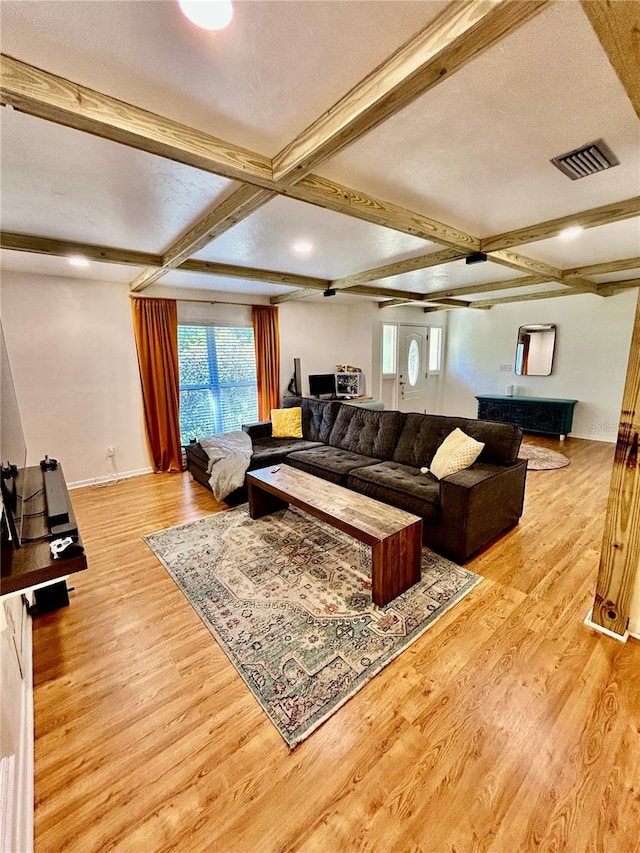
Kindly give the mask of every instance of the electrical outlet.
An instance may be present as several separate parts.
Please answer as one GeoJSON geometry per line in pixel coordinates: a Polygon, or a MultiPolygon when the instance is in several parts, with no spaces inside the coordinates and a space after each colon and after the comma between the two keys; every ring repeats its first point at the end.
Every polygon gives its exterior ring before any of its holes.
{"type": "Polygon", "coordinates": [[[500,364],[498,369],[502,372],[510,372],[512,369],[512,365],[510,364],[500,364]]]}
{"type": "Polygon", "coordinates": [[[115,456],[115,447],[113,446],[107,446],[107,457],[110,458],[115,456]]]}

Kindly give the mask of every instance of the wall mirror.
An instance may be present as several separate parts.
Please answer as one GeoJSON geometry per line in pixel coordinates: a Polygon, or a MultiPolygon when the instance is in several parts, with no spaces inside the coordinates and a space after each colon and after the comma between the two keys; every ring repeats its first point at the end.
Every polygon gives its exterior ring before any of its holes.
{"type": "Polygon", "coordinates": [[[534,324],[519,327],[518,334],[515,362],[515,374],[520,375],[532,375],[545,376],[550,375],[552,370],[556,332],[556,326],[552,324],[534,324]]]}

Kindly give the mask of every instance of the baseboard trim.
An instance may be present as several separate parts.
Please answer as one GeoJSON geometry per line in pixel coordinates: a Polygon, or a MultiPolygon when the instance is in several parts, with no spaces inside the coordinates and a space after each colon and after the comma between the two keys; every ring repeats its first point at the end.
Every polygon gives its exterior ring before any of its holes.
{"type": "Polygon", "coordinates": [[[133,470],[125,472],[119,472],[117,476],[111,475],[106,475],[99,477],[67,483],[67,488],[69,490],[83,487],[96,485],[105,486],[111,483],[115,483],[121,480],[150,473],[154,470],[150,466],[145,468],[133,470]]]}
{"type": "Polygon", "coordinates": [[[593,629],[607,636],[620,642],[625,643],[630,635],[627,629],[623,635],[620,635],[605,628],[591,621],[593,610],[591,609],[584,620],[584,624],[593,629]]]}
{"type": "Polygon", "coordinates": [[[572,431],[568,436],[568,438],[576,438],[614,444],[617,442],[617,435],[592,433],[584,434],[572,431]]]}

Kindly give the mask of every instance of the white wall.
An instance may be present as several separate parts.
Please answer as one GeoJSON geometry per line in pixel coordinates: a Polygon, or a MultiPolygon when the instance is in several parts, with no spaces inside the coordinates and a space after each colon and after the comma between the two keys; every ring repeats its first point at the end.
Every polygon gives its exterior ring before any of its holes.
{"type": "Polygon", "coordinates": [[[304,395],[309,393],[308,374],[335,372],[337,364],[347,364],[361,368],[365,376],[365,394],[370,394],[372,371],[371,303],[363,299],[362,303],[341,303],[337,300],[326,299],[322,303],[301,300],[284,302],[279,307],[279,315],[281,339],[281,390],[284,394],[293,374],[294,358],[300,358],[304,395]]]}
{"type": "Polygon", "coordinates": [[[477,415],[476,393],[505,394],[505,384],[514,384],[516,395],[576,399],[580,402],[575,408],[572,435],[576,437],[616,442],[637,294],[635,289],[606,298],[588,294],[570,297],[499,305],[488,311],[450,311],[447,350],[447,364],[443,408],[448,414],[472,417],[477,415]],[[551,376],[517,376],[513,373],[518,326],[532,323],[554,323],[557,327],[556,346],[553,370],[551,376]],[[500,371],[500,364],[511,364],[511,372],[500,371]]]}
{"type": "Polygon", "coordinates": [[[2,322],[28,450],[28,465],[37,465],[45,454],[60,460],[69,484],[103,478],[113,472],[105,453],[108,445],[116,447],[116,467],[122,473],[150,470],[142,414],[140,385],[132,326],[128,285],[2,272],[2,322]]]}

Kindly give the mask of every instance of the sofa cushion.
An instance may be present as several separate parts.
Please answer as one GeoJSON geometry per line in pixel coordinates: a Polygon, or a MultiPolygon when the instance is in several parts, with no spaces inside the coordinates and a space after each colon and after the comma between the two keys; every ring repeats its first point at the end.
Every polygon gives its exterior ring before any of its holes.
{"type": "Polygon", "coordinates": [[[423,467],[420,471],[424,473],[428,471],[439,480],[445,477],[466,469],[473,464],[480,454],[484,447],[484,443],[476,441],[457,427],[453,432],[448,435],[435,453],[429,470],[423,467]]]}
{"type": "Polygon", "coordinates": [[[414,467],[390,461],[354,470],[349,474],[347,482],[348,487],[360,493],[420,516],[429,522],[435,522],[438,516],[440,499],[440,486],[438,481],[432,474],[422,474],[414,467]]]}
{"type": "Polygon", "coordinates": [[[336,401],[327,401],[296,397],[285,397],[282,404],[283,408],[300,407],[302,411],[302,432],[305,439],[316,442],[327,443],[341,404],[336,401]]]}
{"type": "Polygon", "coordinates": [[[272,409],[270,412],[272,424],[272,436],[275,438],[303,438],[302,425],[302,411],[301,407],[290,407],[281,409],[272,409]]]}
{"type": "Polygon", "coordinates": [[[418,413],[409,413],[405,417],[401,432],[392,457],[394,461],[419,468],[424,466],[429,467],[438,448],[444,440],[457,427],[476,440],[484,443],[485,447],[480,456],[479,461],[504,465],[510,465],[515,463],[522,438],[522,431],[511,424],[502,424],[479,420],[418,413]]]}
{"type": "Polygon", "coordinates": [[[325,445],[321,445],[313,449],[290,453],[287,457],[286,463],[301,470],[340,485],[347,485],[347,474],[356,468],[369,466],[379,461],[374,458],[355,454],[350,451],[325,445]]]}
{"type": "Polygon", "coordinates": [[[357,454],[384,460],[391,458],[401,419],[401,413],[397,411],[373,411],[346,405],[341,405],[329,437],[329,445],[357,454]]]}
{"type": "Polygon", "coordinates": [[[265,438],[253,442],[253,454],[251,458],[249,469],[252,470],[283,462],[289,453],[300,450],[306,450],[323,446],[317,442],[307,441],[303,439],[292,439],[265,438]]]}

